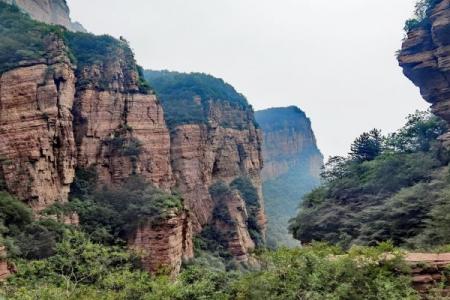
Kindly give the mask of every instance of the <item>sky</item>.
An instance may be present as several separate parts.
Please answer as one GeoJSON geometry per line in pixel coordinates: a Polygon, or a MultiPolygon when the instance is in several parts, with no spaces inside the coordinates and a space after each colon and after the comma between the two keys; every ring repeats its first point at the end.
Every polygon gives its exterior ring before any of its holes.
{"type": "Polygon", "coordinates": [[[116,37],[123,36],[130,42],[139,64],[148,69],[164,69],[186,72],[203,72],[222,78],[244,94],[256,110],[272,107],[297,105],[311,118],[319,147],[326,157],[333,155],[345,155],[354,139],[360,134],[373,128],[379,128],[386,134],[403,126],[406,116],[418,109],[424,110],[429,106],[420,96],[419,90],[404,76],[396,60],[395,53],[401,47],[404,21],[412,16],[415,0],[164,0],[68,0],[73,19],[80,22],[91,32],[98,34],[106,33],[116,37]]]}

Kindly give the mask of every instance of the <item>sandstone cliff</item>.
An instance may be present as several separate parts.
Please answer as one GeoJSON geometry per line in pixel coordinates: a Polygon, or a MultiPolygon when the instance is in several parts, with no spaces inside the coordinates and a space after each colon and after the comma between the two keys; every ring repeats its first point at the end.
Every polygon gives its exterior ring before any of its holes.
{"type": "MultiPolygon", "coordinates": [[[[99,185],[119,184],[130,176],[138,175],[159,188],[169,191],[173,184],[170,162],[170,135],[165,123],[162,107],[154,95],[149,92],[139,75],[132,51],[125,42],[106,36],[97,37],[86,33],[48,33],[46,26],[27,21],[27,17],[11,8],[6,14],[9,19],[13,19],[19,24],[25,24],[33,31],[32,35],[26,32],[21,33],[32,38],[44,35],[44,43],[37,48],[29,48],[26,58],[19,61],[11,56],[10,63],[0,77],[0,180],[8,192],[28,203],[37,214],[57,202],[67,202],[76,169],[92,169],[97,172],[99,185]]],[[[192,257],[192,240],[189,214],[184,214],[149,225],[145,230],[145,235],[153,236],[171,228],[178,218],[184,220],[169,239],[160,241],[159,246],[136,239],[140,246],[145,245],[149,250],[160,246],[172,254],[148,252],[153,256],[144,258],[153,262],[148,267],[151,272],[154,264],[174,266],[176,272],[184,257],[192,257]],[[177,249],[179,244],[183,245],[182,250],[177,249]],[[183,235],[177,234],[182,229],[183,235]]],[[[75,223],[78,218],[73,215],[66,222],[75,223]]],[[[7,37],[11,40],[22,37],[13,34],[7,37]]],[[[143,236],[141,228],[135,235],[143,236]]],[[[10,9],[3,4],[2,9],[10,9]]]]}
{"type": "MultiPolygon", "coordinates": [[[[193,257],[193,236],[201,234],[205,227],[212,226],[222,236],[220,241],[237,261],[246,262],[255,246],[264,243],[265,219],[260,174],[262,168],[261,135],[254,119],[253,111],[245,99],[230,86],[219,80],[219,93],[211,97],[201,93],[189,99],[187,106],[166,106],[166,111],[144,81],[142,73],[127,42],[107,36],[99,36],[56,29],[33,21],[10,6],[1,3],[5,29],[12,20],[21,28],[17,32],[1,31],[12,41],[20,37],[20,42],[0,46],[0,51],[4,51],[8,60],[0,69],[0,180],[1,186],[31,206],[37,215],[55,203],[67,202],[75,176],[88,170],[95,174],[97,188],[104,186],[120,186],[131,177],[138,177],[166,192],[179,191],[183,197],[185,210],[173,213],[170,217],[142,221],[136,231],[128,237],[129,246],[143,254],[144,265],[151,273],[162,267],[174,274],[178,272],[182,261],[193,257]],[[211,191],[219,183],[227,187],[226,193],[215,197],[211,191]],[[176,111],[182,111],[189,120],[180,122],[176,111]],[[189,109],[193,106],[199,115],[191,114],[189,109]],[[17,49],[11,52],[7,48],[15,45],[17,49]],[[22,43],[27,39],[36,43],[22,43]],[[165,118],[169,118],[168,127],[165,118]]],[[[77,215],[70,215],[65,222],[72,224],[79,220],[77,215]]]]}
{"type": "Polygon", "coordinates": [[[208,226],[212,226],[219,230],[222,241],[234,258],[240,261],[248,261],[250,251],[265,239],[265,217],[261,186],[260,172],[262,168],[262,160],[261,151],[262,137],[254,119],[253,111],[243,96],[221,80],[205,74],[185,74],[173,72],[164,72],[146,71],[147,78],[160,96],[171,132],[171,160],[176,189],[182,193],[187,207],[192,213],[194,233],[199,234],[208,226]],[[242,195],[232,184],[242,178],[256,191],[258,199],[255,207],[251,208],[242,195]],[[215,198],[211,189],[219,183],[232,188],[224,194],[215,198]],[[228,218],[228,222],[224,221],[224,214],[228,218]],[[216,214],[219,210],[223,214],[216,214]]]}
{"type": "MultiPolygon", "coordinates": [[[[449,77],[450,71],[450,0],[437,0],[432,2],[426,13],[426,18],[408,32],[401,49],[398,58],[400,65],[403,69],[404,73],[415,85],[419,87],[422,95],[425,100],[432,104],[432,112],[450,122],[450,81],[449,77]]],[[[449,143],[450,137],[446,137],[445,140],[449,143]]]]}
{"type": "Polygon", "coordinates": [[[45,23],[61,25],[72,31],[86,31],[81,24],[71,21],[69,8],[65,0],[0,0],[6,3],[16,5],[25,12],[27,13],[34,19],[45,23]]]}
{"type": "Polygon", "coordinates": [[[273,108],[256,112],[256,119],[260,125],[263,132],[263,147],[264,167],[262,172],[264,197],[266,201],[266,212],[268,220],[268,244],[273,247],[280,245],[294,246],[298,244],[287,231],[289,220],[295,216],[301,197],[313,189],[319,182],[319,176],[323,162],[323,157],[316,144],[316,139],[309,120],[304,112],[296,107],[292,106],[283,108],[273,108]]]}

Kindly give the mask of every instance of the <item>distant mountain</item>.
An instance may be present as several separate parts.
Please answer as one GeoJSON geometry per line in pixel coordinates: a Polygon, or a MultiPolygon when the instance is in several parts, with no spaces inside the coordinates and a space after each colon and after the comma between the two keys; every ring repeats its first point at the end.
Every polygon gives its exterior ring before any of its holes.
{"type": "Polygon", "coordinates": [[[264,166],[262,174],[263,182],[263,192],[266,203],[266,212],[268,220],[268,242],[271,246],[280,245],[287,245],[292,246],[298,244],[287,231],[289,219],[295,216],[298,207],[302,196],[310,191],[319,184],[319,176],[323,161],[323,157],[316,144],[316,140],[309,120],[304,112],[295,106],[282,108],[273,108],[256,112],[256,119],[263,132],[263,148],[264,166]]]}

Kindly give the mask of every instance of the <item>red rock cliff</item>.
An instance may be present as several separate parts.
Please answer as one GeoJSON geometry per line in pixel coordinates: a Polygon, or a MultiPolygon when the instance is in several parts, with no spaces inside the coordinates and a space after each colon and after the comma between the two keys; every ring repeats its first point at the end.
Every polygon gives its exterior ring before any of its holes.
{"type": "Polygon", "coordinates": [[[177,126],[172,132],[172,166],[177,189],[183,194],[187,208],[192,212],[194,232],[198,234],[207,224],[212,224],[223,231],[227,230],[226,238],[229,251],[238,261],[247,261],[249,252],[255,248],[255,242],[250,237],[247,225],[248,218],[246,205],[238,194],[230,195],[227,200],[219,203],[215,201],[209,192],[210,187],[219,182],[229,184],[238,178],[245,177],[250,179],[253,185],[257,189],[260,199],[260,205],[256,213],[261,233],[264,237],[266,222],[262,197],[260,173],[263,165],[261,151],[261,133],[255,126],[252,110],[217,101],[209,103],[208,118],[208,124],[194,124],[177,126]],[[213,213],[217,206],[221,206],[228,211],[234,222],[226,224],[220,219],[215,218],[213,213]],[[233,120],[242,126],[229,126],[233,120]]]}
{"type": "MultiPolygon", "coordinates": [[[[46,54],[39,60],[22,62],[15,68],[0,75],[0,178],[8,191],[29,204],[37,213],[57,202],[66,202],[74,176],[76,168],[95,168],[99,176],[99,185],[119,184],[131,175],[138,175],[158,187],[168,191],[173,184],[170,162],[170,136],[165,123],[162,108],[154,94],[140,92],[139,77],[132,53],[125,42],[112,40],[108,55],[91,64],[81,61],[78,67],[72,64],[68,54],[68,47],[54,34],[46,38],[46,54]]],[[[154,264],[173,267],[177,271],[183,257],[192,257],[192,238],[188,213],[166,220],[145,229],[145,235],[153,236],[165,231],[170,236],[158,242],[151,240],[147,243],[140,241],[139,245],[150,250],[160,246],[171,254],[167,255],[162,252],[151,252],[152,257],[145,257],[145,261],[153,261],[148,271],[154,271],[154,264]],[[173,232],[169,230],[178,219],[183,220],[173,232]]],[[[86,36],[94,44],[96,37],[86,36]]]]}
{"type": "Polygon", "coordinates": [[[75,146],[71,110],[74,102],[75,86],[75,78],[73,67],[65,54],[65,45],[57,39],[49,37],[47,42],[48,52],[48,59],[32,62],[26,67],[20,67],[0,75],[0,174],[4,179],[6,186],[9,191],[30,204],[35,211],[39,211],[58,201],[62,202],[67,201],[70,185],[74,179],[75,157],[76,150],[75,146]]]}

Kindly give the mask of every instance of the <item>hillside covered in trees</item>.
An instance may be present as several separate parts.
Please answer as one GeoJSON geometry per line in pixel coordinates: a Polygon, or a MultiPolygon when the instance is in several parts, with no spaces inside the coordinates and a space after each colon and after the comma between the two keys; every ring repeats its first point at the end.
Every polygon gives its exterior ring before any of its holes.
{"type": "Polygon", "coordinates": [[[418,112],[409,116],[406,125],[395,133],[384,136],[377,129],[364,133],[355,140],[347,157],[332,157],[325,166],[322,176],[325,182],[311,193],[305,196],[299,215],[291,222],[291,230],[296,238],[306,243],[313,241],[323,241],[347,248],[353,245],[375,245],[383,241],[392,241],[395,245],[408,248],[429,249],[450,243],[449,237],[450,175],[448,167],[449,153],[437,139],[448,129],[444,121],[426,112],[418,112]]]}

